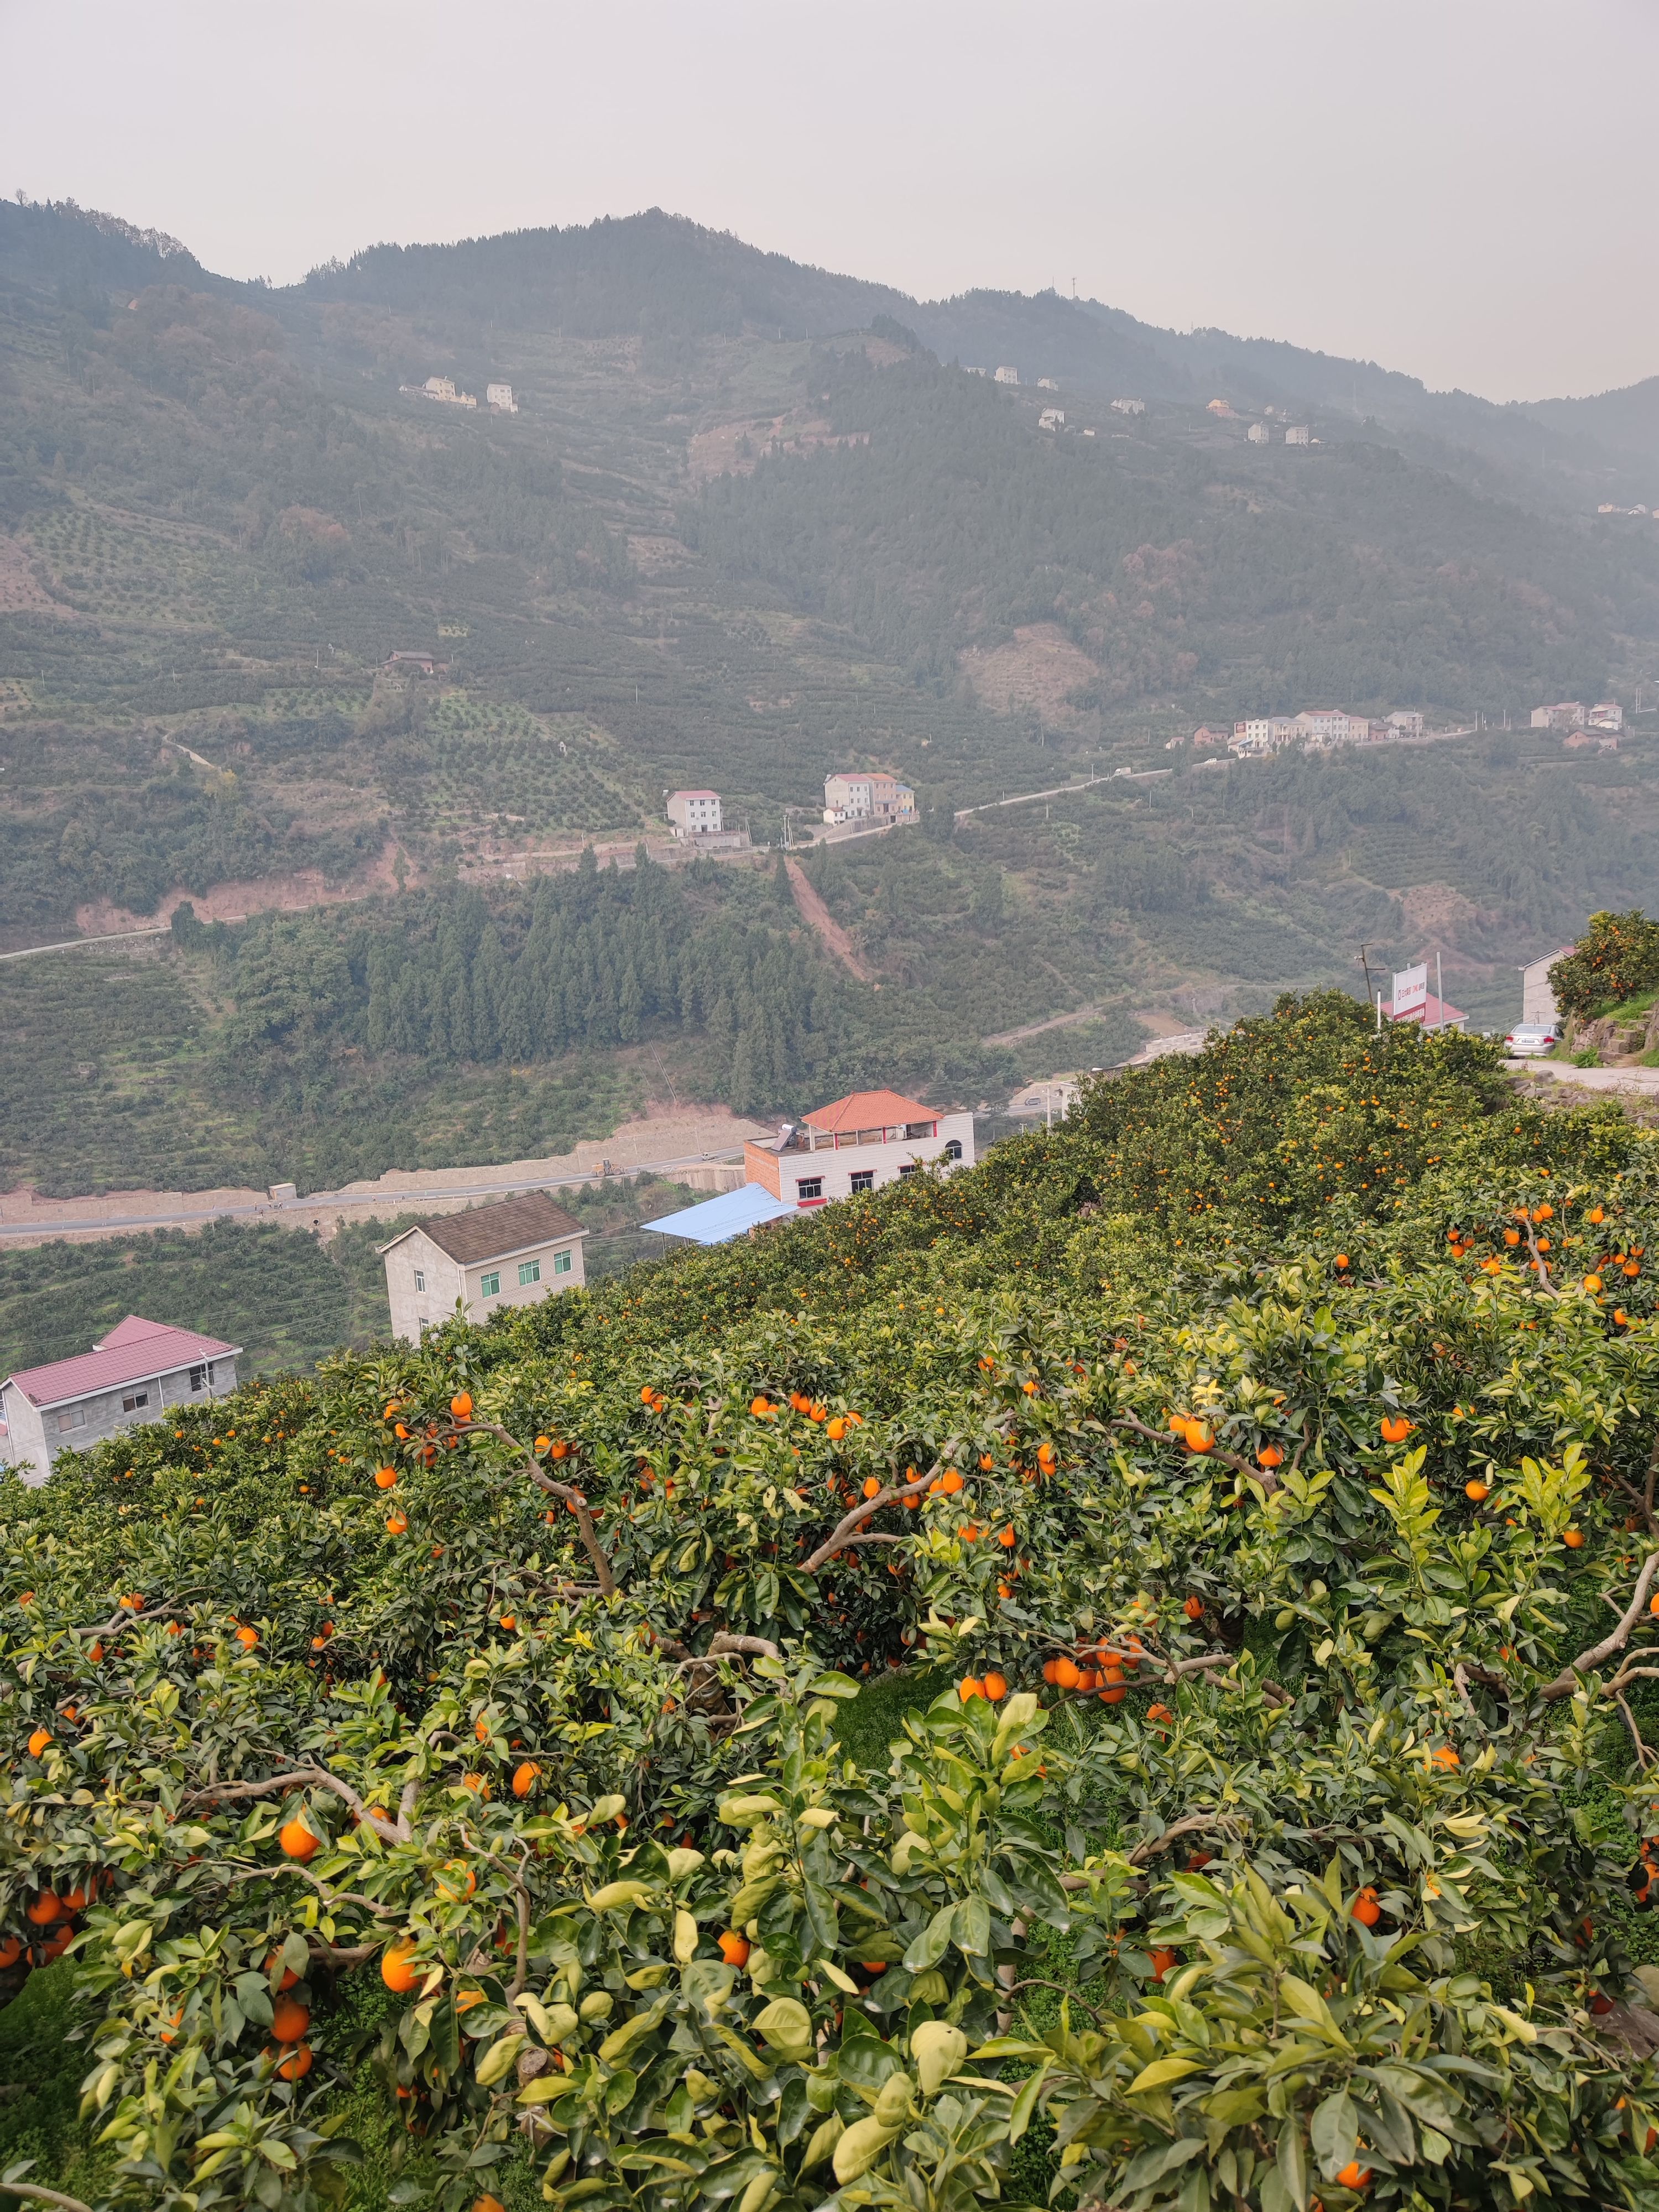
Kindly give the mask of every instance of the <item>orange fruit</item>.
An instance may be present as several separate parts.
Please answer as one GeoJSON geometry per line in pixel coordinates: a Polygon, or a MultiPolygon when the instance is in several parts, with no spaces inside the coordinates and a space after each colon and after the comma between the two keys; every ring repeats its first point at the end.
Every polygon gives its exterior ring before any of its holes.
{"type": "Polygon", "coordinates": [[[250,1626],[243,1626],[235,1631],[235,1639],[246,1650],[252,1650],[259,1642],[258,1632],[250,1626]]]}
{"type": "Polygon", "coordinates": [[[63,1910],[62,1901],[55,1893],[47,1890],[38,1893],[27,1909],[27,1917],[32,1924],[40,1927],[47,1926],[59,1918],[63,1910]]]}
{"type": "Polygon", "coordinates": [[[408,1528],[407,1516],[401,1511],[396,1511],[386,1519],[386,1527],[388,1534],[395,1535],[405,1533],[408,1528]]]}
{"type": "Polygon", "coordinates": [[[451,1902],[459,1902],[471,1896],[476,1889],[476,1875],[463,1861],[452,1860],[441,1869],[434,1885],[440,1896],[451,1902]]]}
{"type": "Polygon", "coordinates": [[[414,1964],[415,1944],[409,1942],[390,1947],[383,1953],[380,1967],[382,1980],[388,1990],[397,1994],[407,1994],[422,1978],[422,1970],[414,1964]]]}
{"type": "Polygon", "coordinates": [[[296,1998],[280,1999],[273,2008],[271,2032],[274,2041],[283,2044],[297,2044],[301,2040],[309,2024],[309,2008],[296,1998]]]}
{"type": "Polygon", "coordinates": [[[1008,1694],[1008,1686],[1006,1678],[999,1672],[990,1671],[982,1679],[982,1694],[986,1700],[993,1703],[999,1702],[1008,1694]]]}
{"type": "Polygon", "coordinates": [[[844,1418],[838,1416],[828,1421],[826,1432],[830,1440],[838,1442],[843,1439],[847,1434],[848,1424],[844,1418]]]}
{"type": "Polygon", "coordinates": [[[1368,1928],[1375,1927],[1381,1917],[1381,1911],[1374,1887],[1368,1887],[1360,1890],[1351,1910],[1352,1917],[1368,1928]]]}
{"type": "Polygon", "coordinates": [[[1381,1432],[1384,1441],[1391,1444],[1401,1443],[1413,1431],[1413,1424],[1407,1418],[1401,1415],[1384,1417],[1381,1424],[1381,1432]]]}
{"type": "Polygon", "coordinates": [[[31,1756],[39,1759],[53,1741],[50,1731],[44,1727],[38,1727],[29,1736],[27,1747],[31,1756]]]}
{"type": "Polygon", "coordinates": [[[1490,1486],[1477,1478],[1472,1478],[1464,1486],[1466,1494],[1472,1502],[1478,1504],[1483,1502],[1490,1493],[1490,1486]]]}
{"type": "Polygon", "coordinates": [[[516,1616],[509,1613],[501,1617],[499,1626],[502,1632],[511,1633],[516,1630],[516,1616]]]}
{"type": "Polygon", "coordinates": [[[1455,1748],[1449,1745],[1443,1745],[1436,1748],[1432,1754],[1432,1762],[1443,1770],[1449,1771],[1461,1766],[1461,1756],[1455,1748]]]}
{"type": "Polygon", "coordinates": [[[1201,1618],[1203,1608],[1202,1601],[1195,1595],[1190,1595],[1183,1601],[1182,1612],[1187,1618],[1194,1621],[1201,1618]]]}
{"type": "Polygon", "coordinates": [[[1127,1695],[1127,1688],[1120,1681],[1100,1689],[1099,1693],[1100,1701],[1115,1704],[1121,1702],[1127,1695]]]}
{"type": "Polygon", "coordinates": [[[997,1540],[1005,1548],[1013,1548],[1017,1541],[1016,1534],[1012,1525],[1005,1527],[999,1534],[997,1540]]]}
{"type": "Polygon", "coordinates": [[[1188,1449],[1194,1455],[1206,1455],[1214,1448],[1213,1432],[1208,1424],[1195,1419],[1186,1423],[1184,1436],[1188,1449]]]}
{"type": "Polygon", "coordinates": [[[880,1493],[881,1485],[875,1477],[866,1477],[862,1486],[862,1495],[866,1500],[876,1497],[880,1493]]]}
{"type": "Polygon", "coordinates": [[[376,1486],[383,1490],[395,1486],[398,1480],[398,1470],[391,1466],[383,1466],[376,1470],[374,1479],[376,1486]]]}
{"type": "Polygon", "coordinates": [[[278,1832],[279,1845],[286,1856],[302,1862],[309,1859],[318,1849],[321,1839],[301,1817],[295,1816],[283,1825],[278,1832]]]}
{"type": "Polygon", "coordinates": [[[471,1420],[473,1414],[473,1401],[469,1392],[462,1391],[451,1398],[450,1409],[453,1417],[457,1422],[466,1423],[471,1420]]]}
{"type": "MultiPolygon", "coordinates": [[[[291,1969],[285,1969],[278,1990],[278,1995],[284,1993],[295,1985],[299,1980],[299,1975],[291,1969]]],[[[280,1954],[274,1951],[266,1958],[264,1969],[268,1976],[275,1970],[279,1961],[280,1954]]]]}
{"type": "Polygon", "coordinates": [[[1510,1228],[1504,1232],[1504,1242],[1507,1246],[1513,1247],[1518,1246],[1520,1240],[1520,1231],[1510,1228]]]}
{"type": "Polygon", "coordinates": [[[521,1799],[530,1794],[541,1773],[541,1769],[535,1762],[526,1760],[517,1767],[512,1778],[512,1789],[515,1797],[521,1799]]]}
{"type": "Polygon", "coordinates": [[[942,1480],[942,1489],[946,1495],[955,1495],[963,1488],[963,1478],[957,1470],[947,1469],[942,1480]]]}
{"type": "Polygon", "coordinates": [[[1075,1688],[1079,1683],[1080,1671],[1073,1659],[1068,1656],[1061,1656],[1053,1662],[1054,1670],[1053,1679],[1055,1685],[1063,1688],[1075,1688]]]}
{"type": "Polygon", "coordinates": [[[733,1930],[727,1930],[718,1938],[718,1946],[724,1962],[739,1968],[745,1964],[750,1954],[750,1944],[742,1935],[733,1930]]]}
{"type": "Polygon", "coordinates": [[[1283,1463],[1284,1455],[1282,1449],[1273,1443],[1262,1445],[1258,1450],[1257,1456],[1259,1465],[1267,1469],[1274,1469],[1283,1463]]]}
{"type": "Polygon", "coordinates": [[[1345,2189],[1356,2192],[1363,2191],[1371,2178],[1371,2170],[1363,2166],[1354,2159],[1343,2168],[1337,2177],[1338,2185],[1345,2189]]]}
{"type": "Polygon", "coordinates": [[[1345,1253],[1339,1253],[1335,1257],[1335,1265],[1340,1269],[1347,1269],[1351,1264],[1350,1256],[1345,1253]]]}
{"type": "Polygon", "coordinates": [[[1602,1279],[1599,1273],[1591,1273],[1585,1275],[1583,1279],[1583,1287],[1585,1291],[1592,1295],[1600,1294],[1602,1289],[1602,1279]]]}
{"type": "Polygon", "coordinates": [[[1178,1954],[1175,1950],[1167,1947],[1158,1947],[1150,1954],[1154,1980],[1161,1982],[1178,1961],[1178,1954]]]}
{"type": "Polygon", "coordinates": [[[302,2079],[312,2069],[313,2056],[308,2045],[300,2041],[276,2069],[278,2077],[291,2082],[302,2079]]]}
{"type": "Polygon", "coordinates": [[[986,1695],[985,1686],[980,1679],[970,1676],[963,1679],[958,1685],[959,1698],[964,1705],[976,1698],[983,1698],[986,1695]]]}
{"type": "Polygon", "coordinates": [[[1576,1527],[1570,1527],[1563,1532],[1563,1542],[1565,1547],[1575,1550],[1583,1547],[1584,1542],[1583,1532],[1576,1527]]]}

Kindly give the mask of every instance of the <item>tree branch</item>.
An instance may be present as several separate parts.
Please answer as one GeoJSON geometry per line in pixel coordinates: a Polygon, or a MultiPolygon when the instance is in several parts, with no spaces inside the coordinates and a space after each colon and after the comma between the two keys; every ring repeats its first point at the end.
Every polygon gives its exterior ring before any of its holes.
{"type": "Polygon", "coordinates": [[[615,1595],[617,1586],[609,1559],[599,1542],[597,1529],[585,1496],[579,1491],[549,1476],[538,1464],[532,1454],[501,1425],[489,1421],[456,1422],[448,1429],[440,1431],[438,1440],[480,1433],[493,1434],[521,1455],[521,1469],[543,1492],[564,1501],[573,1510],[582,1543],[594,1566],[602,1597],[615,1595]]]}
{"type": "Polygon", "coordinates": [[[1640,1571],[1630,1605],[1613,1632],[1599,1644],[1584,1650],[1554,1680],[1542,1687],[1538,1693],[1543,1701],[1554,1702],[1572,1695],[1578,1686],[1579,1678],[1598,1667],[1612,1655],[1624,1648],[1644,1607],[1656,1571],[1659,1571],[1659,1551],[1650,1555],[1640,1571]]]}
{"type": "Polygon", "coordinates": [[[394,1843],[410,1840],[410,1832],[405,1814],[395,1823],[371,1812],[356,1790],[324,1769],[310,1767],[272,1777],[262,1781],[211,1785],[187,1794],[180,1804],[189,1804],[204,1799],[235,1800],[257,1797],[303,1785],[327,1789],[342,1799],[361,1823],[373,1829],[383,1840],[394,1843]]]}
{"type": "Polygon", "coordinates": [[[733,1634],[720,1630],[712,1638],[707,1656],[711,1658],[726,1656],[764,1657],[777,1661],[782,1657],[779,1647],[769,1640],[756,1636],[733,1634]]]}
{"type": "Polygon", "coordinates": [[[849,1541],[868,1540],[854,1536],[861,1525],[887,1504],[925,1494],[938,1475],[931,1469],[908,1485],[890,1485],[850,1510],[831,1534],[802,1565],[799,1571],[815,1575],[821,1565],[849,1541]]]}
{"type": "Polygon", "coordinates": [[[71,2196],[40,2185],[21,2181],[0,2180],[0,2190],[15,2196],[65,2209],[64,2212],[91,2212],[91,2209],[82,2201],[71,2196]]]}

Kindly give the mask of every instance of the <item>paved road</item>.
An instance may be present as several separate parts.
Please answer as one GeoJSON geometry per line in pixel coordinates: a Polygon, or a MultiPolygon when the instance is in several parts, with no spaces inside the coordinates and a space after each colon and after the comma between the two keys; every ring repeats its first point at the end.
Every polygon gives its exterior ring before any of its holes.
{"type": "MultiPolygon", "coordinates": [[[[445,1203],[461,1199],[496,1199],[528,1191],[570,1187],[599,1180],[606,1170],[597,1165],[587,1170],[569,1171],[553,1176],[483,1183],[474,1186],[407,1187],[388,1191],[318,1193],[292,1199],[260,1199],[241,1203],[124,1217],[37,1219],[0,1224],[0,1238],[40,1240],[73,1233],[116,1234],[122,1231],[198,1226],[214,1219],[237,1218],[302,1221],[323,1212],[373,1218],[403,1212],[422,1205],[445,1203]]],[[[671,1176],[675,1170],[732,1158],[737,1148],[728,1147],[660,1161],[616,1163],[611,1171],[618,1175],[659,1174],[671,1176]]]]}
{"type": "Polygon", "coordinates": [[[1567,1063],[1542,1059],[1522,1058],[1506,1060],[1504,1066],[1512,1073],[1550,1079],[1595,1091],[1659,1097],[1659,1068],[1632,1066],[1579,1068],[1567,1063]]]}
{"type": "Polygon", "coordinates": [[[19,960],[55,951],[119,941],[169,932],[170,924],[160,923],[124,931],[24,948],[0,954],[0,961],[19,960]]]}

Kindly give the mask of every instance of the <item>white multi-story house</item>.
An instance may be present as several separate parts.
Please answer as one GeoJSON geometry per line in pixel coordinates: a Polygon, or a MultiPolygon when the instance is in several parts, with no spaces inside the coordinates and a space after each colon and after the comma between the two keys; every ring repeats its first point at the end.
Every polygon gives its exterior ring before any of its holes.
{"type": "MultiPolygon", "coordinates": [[[[1303,710],[1294,719],[1294,732],[1316,748],[1349,742],[1351,723],[1357,720],[1340,708],[1322,708],[1303,710]]],[[[1369,726],[1361,720],[1358,726],[1363,733],[1369,726]]]]}
{"type": "Polygon", "coordinates": [[[236,1388],[235,1362],[241,1348],[198,1333],[129,1316],[86,1354],[11,1374],[0,1382],[0,1417],[6,1436],[0,1456],[19,1468],[25,1482],[44,1482],[58,1454],[67,1449],[81,1450],[141,1424],[155,1421],[182,1407],[209,1401],[236,1388]]]}
{"type": "Polygon", "coordinates": [[[1622,732],[1624,720],[1622,707],[1617,702],[1605,701],[1592,706],[1585,726],[1595,731],[1618,732],[1622,732]]]}
{"type": "Polygon", "coordinates": [[[1534,708],[1531,713],[1530,724],[1533,728],[1570,731],[1584,724],[1589,711],[1583,702],[1563,702],[1534,708]]]}
{"type": "Polygon", "coordinates": [[[1109,403],[1112,410],[1125,416],[1138,416],[1146,413],[1146,403],[1139,398],[1118,398],[1109,403]]]}
{"type": "Polygon", "coordinates": [[[884,771],[832,774],[825,779],[823,818],[826,823],[836,823],[868,820],[886,825],[915,819],[915,791],[884,771]]]}
{"type": "Polygon", "coordinates": [[[1270,433],[1265,422],[1257,422],[1250,424],[1246,434],[1249,442],[1260,446],[1265,445],[1269,441],[1270,433]]]}
{"type": "Polygon", "coordinates": [[[1038,425],[1039,430],[1055,431],[1064,427],[1066,417],[1063,410],[1050,407],[1042,409],[1039,416],[1038,425]]]}
{"type": "Polygon", "coordinates": [[[1566,944],[1522,967],[1522,1008],[1521,1020],[1522,1025],[1554,1024],[1561,1018],[1549,972],[1553,966],[1576,951],[1576,945],[1566,944]]]}
{"type": "Polygon", "coordinates": [[[504,382],[489,382],[486,387],[486,403],[492,410],[509,414],[519,412],[511,384],[504,382]]]}
{"type": "Polygon", "coordinates": [[[1298,447],[1308,447],[1310,443],[1310,432],[1309,427],[1304,425],[1294,425],[1285,428],[1284,441],[1287,446],[1298,447]]]}
{"type": "Polygon", "coordinates": [[[1018,372],[1015,366],[998,366],[994,372],[994,380],[999,385],[1018,386],[1019,382],[1018,372]]]}
{"type": "Polygon", "coordinates": [[[936,1164],[949,1167],[975,1164],[972,1113],[943,1113],[889,1091],[852,1094],[807,1115],[800,1125],[785,1125],[775,1139],[744,1143],[745,1177],[782,1202],[809,1209],[836,1200],[869,1192],[936,1164]]]}
{"type": "Polygon", "coordinates": [[[1262,757],[1277,750],[1291,742],[1297,733],[1294,718],[1283,715],[1245,719],[1236,722],[1228,750],[1242,757],[1262,757]]]}
{"type": "Polygon", "coordinates": [[[1400,738],[1420,739],[1424,734],[1425,720],[1423,714],[1417,710],[1395,710],[1387,716],[1387,724],[1400,738]]]}
{"type": "Polygon", "coordinates": [[[721,801],[718,793],[708,789],[688,789],[673,792],[666,801],[665,813],[677,837],[686,837],[717,834],[722,830],[721,801]]]}
{"type": "Polygon", "coordinates": [[[422,1219],[380,1250],[385,1264],[392,1332],[400,1340],[418,1343],[427,1330],[454,1317],[458,1305],[470,1322],[483,1322],[502,1308],[532,1304],[586,1282],[581,1243],[587,1231],[544,1193],[529,1193],[452,1215],[422,1219]]]}

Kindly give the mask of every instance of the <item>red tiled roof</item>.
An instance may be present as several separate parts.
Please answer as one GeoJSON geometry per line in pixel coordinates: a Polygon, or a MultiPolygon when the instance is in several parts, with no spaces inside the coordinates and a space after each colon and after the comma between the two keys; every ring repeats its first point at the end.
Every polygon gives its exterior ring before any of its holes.
{"type": "Polygon", "coordinates": [[[1449,1002],[1443,1001],[1430,992],[1420,1009],[1416,1007],[1399,1016],[1395,1016],[1392,1002],[1385,1001],[1382,1010],[1388,1019],[1406,1022],[1421,1022],[1425,1026],[1431,1028],[1467,1019],[1467,1016],[1449,1002]]]}
{"type": "Polygon", "coordinates": [[[129,1316],[88,1353],[15,1373],[4,1378],[39,1408],[93,1395],[131,1382],[150,1379],[208,1360],[236,1355],[242,1349],[201,1334],[129,1316]]]}
{"type": "Polygon", "coordinates": [[[890,1090],[854,1094],[805,1115],[805,1123],[817,1130],[833,1133],[887,1127],[920,1121],[937,1121],[939,1110],[908,1099],[890,1090]]]}

